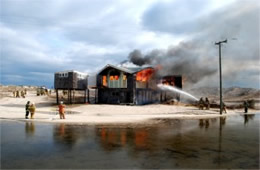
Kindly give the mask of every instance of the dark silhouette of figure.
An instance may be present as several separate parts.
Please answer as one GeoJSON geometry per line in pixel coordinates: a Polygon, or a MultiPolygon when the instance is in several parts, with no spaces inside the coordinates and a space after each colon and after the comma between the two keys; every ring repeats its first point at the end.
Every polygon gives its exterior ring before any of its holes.
{"type": "Polygon", "coordinates": [[[199,110],[203,110],[204,108],[205,103],[202,97],[201,97],[199,101],[199,110]]]}
{"type": "Polygon", "coordinates": [[[226,106],[226,105],[223,101],[222,106],[223,104],[223,110],[226,114],[227,113],[226,106]]]}
{"type": "Polygon", "coordinates": [[[204,123],[203,119],[199,119],[199,127],[202,128],[204,127],[204,123]]]}
{"type": "Polygon", "coordinates": [[[30,105],[30,101],[29,100],[25,106],[25,109],[26,113],[25,118],[28,119],[29,113],[30,112],[29,109],[30,105]]]}
{"type": "Polygon", "coordinates": [[[16,98],[20,98],[20,94],[18,90],[16,92],[16,98]]]}
{"type": "Polygon", "coordinates": [[[248,109],[249,105],[247,101],[244,101],[244,113],[247,113],[248,111],[248,109]]]}
{"type": "Polygon", "coordinates": [[[248,123],[250,119],[253,120],[255,115],[245,114],[244,115],[244,125],[248,124],[248,123]]]}
{"type": "Polygon", "coordinates": [[[199,119],[199,126],[201,129],[205,127],[205,129],[208,129],[210,124],[209,119],[199,119]]]}
{"type": "Polygon", "coordinates": [[[208,129],[209,127],[209,119],[206,119],[205,122],[205,128],[208,129]]]}
{"type": "Polygon", "coordinates": [[[210,108],[210,103],[207,97],[206,96],[205,102],[206,110],[209,110],[210,108]]]}

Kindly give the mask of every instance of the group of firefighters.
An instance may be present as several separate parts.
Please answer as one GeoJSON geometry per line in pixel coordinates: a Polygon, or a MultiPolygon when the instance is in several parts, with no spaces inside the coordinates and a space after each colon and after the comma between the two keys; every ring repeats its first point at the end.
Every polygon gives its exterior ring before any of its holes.
{"type": "MultiPolygon", "coordinates": [[[[207,110],[211,109],[210,108],[210,103],[207,97],[205,98],[205,102],[202,97],[201,97],[199,101],[198,106],[200,110],[204,110],[204,106],[206,109],[207,110]]],[[[226,106],[224,102],[222,102],[223,106],[223,108],[222,108],[225,113],[227,113],[226,108],[226,106]]]]}
{"type": "Polygon", "coordinates": [[[37,94],[36,92],[37,96],[51,95],[51,90],[49,90],[45,88],[38,88],[37,90],[37,94]]]}
{"type": "MultiPolygon", "coordinates": [[[[204,102],[204,99],[201,97],[198,103],[199,110],[204,110],[204,106],[206,109],[207,110],[211,109],[210,108],[210,103],[207,97],[206,97],[204,102]]],[[[249,105],[248,101],[244,101],[243,103],[244,109],[244,113],[247,113],[248,111],[249,105]]],[[[223,108],[222,108],[225,113],[227,113],[226,106],[227,105],[223,102],[222,101],[223,108]]]]}
{"type": "MultiPolygon", "coordinates": [[[[30,114],[30,118],[32,119],[34,118],[35,110],[36,112],[36,107],[34,103],[29,101],[28,101],[25,106],[25,113],[26,111],[25,118],[28,119],[29,119],[29,112],[30,114]]],[[[65,106],[62,101],[61,103],[60,101],[60,105],[59,103],[58,107],[60,118],[61,119],[65,119],[65,106]]]]}
{"type": "Polygon", "coordinates": [[[23,97],[21,98],[25,98],[26,94],[27,94],[27,90],[25,89],[20,91],[18,90],[13,91],[13,97],[18,98],[23,97]]]}
{"type": "Polygon", "coordinates": [[[209,110],[210,108],[210,103],[207,97],[206,96],[205,102],[202,97],[201,97],[198,104],[200,110],[203,110],[205,106],[206,110],[209,110]]]}
{"type": "MultiPolygon", "coordinates": [[[[13,93],[13,97],[16,98],[21,98],[19,97],[25,98],[25,97],[27,94],[27,89],[23,89],[25,90],[14,90],[13,93]]],[[[37,89],[36,95],[38,96],[47,95],[51,95],[51,90],[45,89],[39,89],[41,88],[37,89]]]]}
{"type": "Polygon", "coordinates": [[[36,112],[36,107],[34,103],[29,101],[28,101],[26,105],[25,104],[25,109],[26,113],[25,118],[28,119],[29,113],[32,115],[30,116],[32,120],[34,118],[35,110],[36,112]]]}

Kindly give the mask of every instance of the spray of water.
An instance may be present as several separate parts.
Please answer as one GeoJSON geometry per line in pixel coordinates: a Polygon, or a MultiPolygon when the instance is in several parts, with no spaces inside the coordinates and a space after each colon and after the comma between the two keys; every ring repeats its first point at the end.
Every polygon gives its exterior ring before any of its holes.
{"type": "Polygon", "coordinates": [[[184,91],[172,86],[160,84],[156,85],[162,90],[166,90],[179,93],[180,94],[182,94],[189,97],[194,100],[198,101],[198,98],[197,98],[190,94],[184,91]]]}

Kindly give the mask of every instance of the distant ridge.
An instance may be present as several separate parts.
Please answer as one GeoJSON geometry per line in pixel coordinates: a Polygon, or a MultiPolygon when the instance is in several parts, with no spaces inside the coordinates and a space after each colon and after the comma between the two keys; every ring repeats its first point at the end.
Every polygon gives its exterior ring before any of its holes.
{"type": "MultiPolygon", "coordinates": [[[[229,100],[236,101],[245,100],[249,100],[253,99],[256,100],[260,100],[260,91],[259,89],[249,88],[233,87],[229,87],[231,88],[223,88],[222,95],[223,93],[223,99],[227,101],[229,100]]],[[[215,87],[201,87],[197,88],[193,88],[187,91],[190,93],[193,95],[194,95],[199,98],[202,97],[208,97],[211,99],[215,99],[219,98],[219,88],[215,87]]]]}

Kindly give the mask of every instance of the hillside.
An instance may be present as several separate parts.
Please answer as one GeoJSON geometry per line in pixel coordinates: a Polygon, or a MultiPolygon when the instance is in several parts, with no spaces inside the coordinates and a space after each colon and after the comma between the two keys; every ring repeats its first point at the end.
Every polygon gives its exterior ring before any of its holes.
{"type": "MultiPolygon", "coordinates": [[[[223,99],[226,101],[235,101],[248,100],[252,100],[252,99],[256,100],[260,100],[260,91],[259,89],[247,88],[233,87],[229,87],[231,88],[223,88],[223,93],[222,91],[223,99]]],[[[216,100],[219,98],[219,88],[215,87],[202,87],[198,88],[194,88],[187,91],[198,98],[203,97],[208,97],[209,99],[216,100]]]]}

